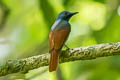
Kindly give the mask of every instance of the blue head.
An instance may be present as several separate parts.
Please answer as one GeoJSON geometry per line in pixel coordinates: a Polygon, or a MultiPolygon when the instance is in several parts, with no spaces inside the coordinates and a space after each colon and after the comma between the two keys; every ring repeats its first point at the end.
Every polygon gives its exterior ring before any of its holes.
{"type": "Polygon", "coordinates": [[[69,21],[70,18],[74,15],[78,13],[79,12],[72,12],[65,11],[61,12],[58,16],[57,19],[62,19],[68,21],[69,21]]]}

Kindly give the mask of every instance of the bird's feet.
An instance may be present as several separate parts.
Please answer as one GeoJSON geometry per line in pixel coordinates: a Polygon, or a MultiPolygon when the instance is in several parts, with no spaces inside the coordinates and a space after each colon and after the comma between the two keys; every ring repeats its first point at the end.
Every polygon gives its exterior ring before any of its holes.
{"type": "Polygon", "coordinates": [[[66,48],[66,50],[70,50],[70,49],[66,44],[64,45],[66,48]]]}

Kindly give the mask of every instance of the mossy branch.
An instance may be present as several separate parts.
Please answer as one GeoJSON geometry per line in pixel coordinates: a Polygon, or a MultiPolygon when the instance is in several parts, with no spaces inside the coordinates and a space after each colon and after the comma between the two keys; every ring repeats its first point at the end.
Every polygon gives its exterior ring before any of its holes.
{"type": "MultiPolygon", "coordinates": [[[[60,63],[69,62],[79,60],[86,60],[95,59],[101,57],[111,56],[116,55],[120,55],[120,42],[116,42],[118,43],[108,43],[96,45],[85,47],[76,48],[64,51],[61,52],[60,61],[60,63]]],[[[0,65],[0,76],[3,76],[8,74],[20,72],[23,73],[29,72],[27,71],[32,70],[40,67],[47,66],[48,66],[49,60],[49,53],[46,53],[46,54],[35,56],[29,57],[24,59],[14,60],[10,60],[5,63],[6,64],[0,65]]]]}

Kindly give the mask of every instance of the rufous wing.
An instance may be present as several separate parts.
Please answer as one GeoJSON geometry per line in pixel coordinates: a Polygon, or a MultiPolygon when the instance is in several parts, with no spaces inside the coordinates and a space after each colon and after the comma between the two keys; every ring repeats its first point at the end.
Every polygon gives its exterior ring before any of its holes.
{"type": "Polygon", "coordinates": [[[49,33],[49,51],[51,51],[54,47],[54,35],[52,31],[49,33]]]}
{"type": "Polygon", "coordinates": [[[54,32],[54,49],[58,50],[61,49],[68,37],[70,32],[70,30],[66,28],[61,29],[57,30],[54,32]]]}
{"type": "Polygon", "coordinates": [[[57,50],[61,49],[68,37],[70,32],[70,29],[66,28],[62,28],[64,29],[60,29],[53,32],[51,31],[49,35],[49,48],[50,52],[52,49],[56,49],[57,50]]]}

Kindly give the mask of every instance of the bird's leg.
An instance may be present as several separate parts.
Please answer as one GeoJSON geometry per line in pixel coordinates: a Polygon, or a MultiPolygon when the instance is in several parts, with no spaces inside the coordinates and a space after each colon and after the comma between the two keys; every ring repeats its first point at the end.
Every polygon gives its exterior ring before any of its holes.
{"type": "Polygon", "coordinates": [[[66,44],[64,45],[66,48],[66,50],[70,50],[70,49],[66,44]]]}

